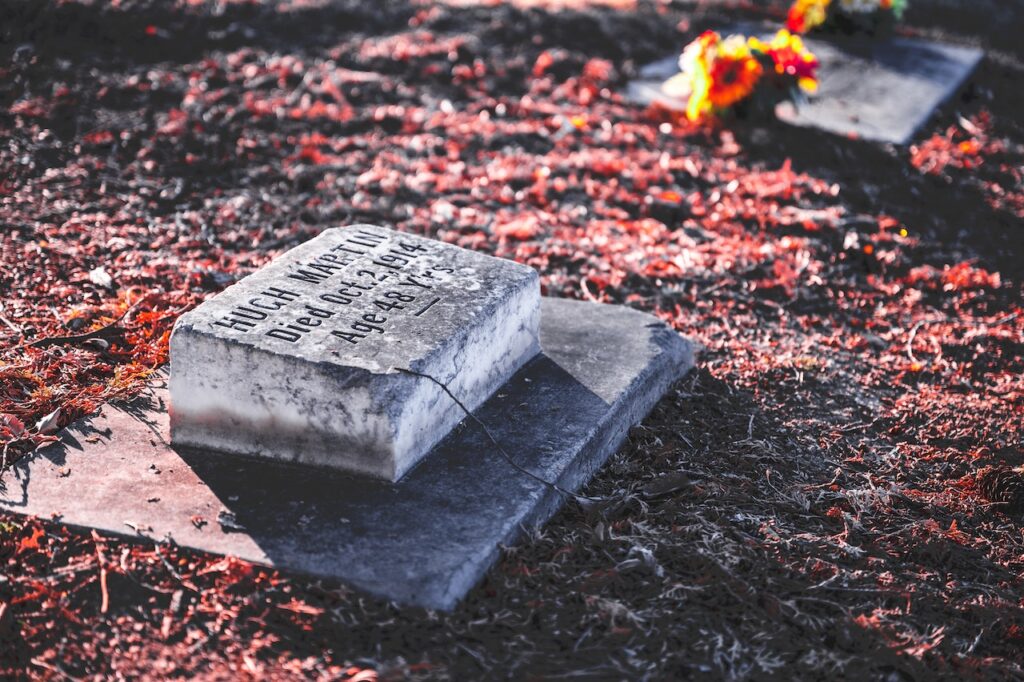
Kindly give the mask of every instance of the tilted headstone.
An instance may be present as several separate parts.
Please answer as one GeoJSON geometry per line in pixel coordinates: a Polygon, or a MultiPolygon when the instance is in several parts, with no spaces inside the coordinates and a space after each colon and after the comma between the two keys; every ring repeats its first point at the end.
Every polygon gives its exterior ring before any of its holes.
{"type": "Polygon", "coordinates": [[[937,109],[956,92],[971,74],[984,55],[980,49],[902,38],[845,42],[807,41],[821,63],[821,80],[818,93],[808,102],[797,107],[787,104],[780,107],[779,118],[795,125],[815,127],[842,135],[851,135],[863,139],[907,145],[937,109]]]}
{"type": "Polygon", "coordinates": [[[436,383],[400,370],[424,373],[446,384],[468,409],[474,410],[539,351],[540,293],[538,275],[532,268],[439,242],[374,226],[333,228],[288,252],[178,319],[170,340],[171,443],[316,465],[397,481],[466,415],[436,383]]]}
{"type": "MultiPolygon", "coordinates": [[[[907,144],[932,113],[960,88],[984,56],[980,49],[910,39],[857,37],[840,40],[809,38],[804,42],[820,61],[818,92],[807,101],[799,104],[783,103],[776,110],[780,119],[794,125],[812,127],[869,140],[907,144]]],[[[640,71],[639,77],[628,85],[627,97],[641,105],[655,104],[681,112],[685,110],[686,101],[668,94],[661,89],[662,83],[679,72],[678,54],[644,66],[640,71]]],[[[724,36],[733,33],[752,34],[764,33],[755,27],[741,25],[722,31],[724,36]]]]}

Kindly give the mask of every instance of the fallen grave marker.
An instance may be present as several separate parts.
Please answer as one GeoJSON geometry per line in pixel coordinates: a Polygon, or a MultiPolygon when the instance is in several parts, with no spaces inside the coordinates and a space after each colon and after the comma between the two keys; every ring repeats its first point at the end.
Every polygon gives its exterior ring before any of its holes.
{"type": "Polygon", "coordinates": [[[472,411],[539,350],[540,289],[538,275],[528,267],[443,243],[372,226],[329,229],[182,316],[177,322],[170,343],[171,441],[178,444],[321,465],[397,481],[465,415],[437,386],[400,373],[401,368],[422,372],[447,384],[472,411]]]}
{"type": "MultiPolygon", "coordinates": [[[[338,372],[367,372],[361,387],[380,377],[411,387],[397,392],[400,401],[417,391],[438,392],[438,403],[421,403],[424,412],[446,421],[453,400],[431,380],[390,370],[399,360],[445,382],[462,401],[475,394],[482,403],[461,426],[441,433],[440,441],[398,482],[305,463],[301,443],[288,443],[296,458],[246,457],[176,443],[172,437],[179,401],[195,397],[175,394],[177,360],[172,360],[170,390],[158,383],[147,396],[124,406],[106,405],[99,414],[76,422],[61,434],[61,441],[17,462],[0,495],[0,509],[43,517],[57,516],[65,524],[151,541],[169,540],[189,548],[236,556],[260,564],[338,579],[379,596],[434,608],[452,609],[497,558],[500,545],[513,543],[525,527],[543,524],[565,500],[559,489],[577,491],[622,443],[628,431],[693,364],[691,345],[655,317],[626,307],[550,299],[540,300],[539,355],[523,358],[534,346],[495,336],[528,334],[536,313],[532,294],[523,294],[513,309],[505,299],[483,309],[505,311],[500,317],[452,305],[465,294],[454,281],[484,297],[491,292],[534,292],[535,279],[520,266],[423,239],[441,262],[473,263],[472,271],[447,281],[448,296],[433,293],[404,310],[403,329],[417,341],[406,345],[402,335],[371,331],[351,346],[365,354],[347,354],[338,372]],[[468,328],[484,329],[488,348],[447,367],[453,356],[444,350],[468,328]],[[491,394],[460,378],[460,372],[491,379],[494,369],[471,366],[485,361],[512,368],[512,376],[491,394]],[[436,312],[432,323],[418,328],[418,320],[436,312]]],[[[229,335],[200,340],[213,346],[204,362],[197,354],[184,356],[189,387],[197,372],[236,378],[242,388],[267,381],[254,341],[234,351],[222,350],[252,331],[290,328],[285,324],[226,326],[229,335]],[[233,351],[251,358],[247,363],[226,357],[233,351]]],[[[378,227],[332,231],[298,248],[301,262],[325,245],[335,246],[362,229],[382,238],[356,259],[374,259],[408,237],[378,227]]],[[[231,295],[182,319],[181,330],[228,317],[249,322],[280,322],[269,317],[253,320],[231,313],[243,298],[231,295]]],[[[310,344],[280,363],[303,363],[327,349],[328,328],[299,321],[300,341],[270,338],[283,343],[310,344]]],[[[297,259],[279,258],[233,289],[247,295],[269,291],[297,259]]],[[[278,292],[260,302],[286,301],[291,316],[325,280],[298,297],[278,292]]],[[[310,445],[327,458],[333,456],[329,442],[310,445]]],[[[237,385],[225,384],[226,394],[246,398],[237,385]]],[[[322,396],[309,409],[317,409],[334,396],[322,396]]],[[[177,352],[192,353],[191,339],[177,352]]],[[[428,435],[444,430],[431,422],[428,435]]],[[[262,414],[273,415],[275,406],[269,403],[262,414]]],[[[341,380],[337,396],[350,386],[341,380]]],[[[362,308],[344,308],[361,317],[362,308]]],[[[354,317],[337,318],[342,327],[354,317]]]]}

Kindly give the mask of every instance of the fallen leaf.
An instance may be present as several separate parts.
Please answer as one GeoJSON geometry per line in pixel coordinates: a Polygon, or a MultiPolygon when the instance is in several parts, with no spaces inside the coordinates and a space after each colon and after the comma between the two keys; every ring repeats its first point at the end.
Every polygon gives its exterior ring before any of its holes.
{"type": "Polygon", "coordinates": [[[25,434],[25,427],[22,421],[15,416],[10,414],[0,414],[0,436],[8,440],[15,440],[25,434]]]}
{"type": "Polygon", "coordinates": [[[45,532],[41,528],[37,527],[33,531],[31,537],[23,538],[19,544],[19,551],[23,551],[40,548],[40,539],[45,536],[45,532]]]}
{"type": "Polygon", "coordinates": [[[679,472],[671,472],[646,484],[641,490],[642,494],[648,498],[654,498],[663,496],[692,487],[692,483],[687,475],[679,472]]]}
{"type": "Polygon", "coordinates": [[[86,345],[94,348],[98,350],[106,350],[110,348],[110,343],[104,339],[96,338],[85,341],[83,345],[86,345]]]}
{"type": "Polygon", "coordinates": [[[48,434],[56,432],[58,428],[58,422],[61,415],[61,408],[57,408],[57,409],[40,419],[36,424],[36,429],[39,434],[48,434]]]}
{"type": "Polygon", "coordinates": [[[642,566],[648,569],[658,577],[664,577],[664,570],[659,563],[651,550],[637,545],[632,547],[626,560],[619,563],[616,567],[620,572],[632,568],[642,566]]]}
{"type": "Polygon", "coordinates": [[[217,519],[223,531],[227,533],[236,532],[245,532],[246,530],[245,526],[238,522],[234,513],[227,510],[221,510],[218,515],[217,519]]]}

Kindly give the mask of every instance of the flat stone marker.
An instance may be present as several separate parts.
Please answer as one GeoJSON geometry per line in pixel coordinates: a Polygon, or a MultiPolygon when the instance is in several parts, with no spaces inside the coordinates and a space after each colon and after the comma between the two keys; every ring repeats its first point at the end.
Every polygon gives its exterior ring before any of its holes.
{"type": "MultiPolygon", "coordinates": [[[[785,102],[777,111],[779,118],[794,125],[820,128],[840,135],[854,135],[863,139],[907,145],[918,130],[940,106],[960,88],[984,56],[980,49],[894,37],[885,39],[848,39],[833,41],[816,38],[805,39],[805,44],[821,61],[819,90],[809,101],[797,107],[785,102]]],[[[628,86],[627,97],[643,106],[655,102],[674,110],[684,111],[686,102],[665,95],[659,88],[662,82],[679,72],[677,55],[645,66],[640,71],[640,77],[628,86]]],[[[745,26],[724,31],[723,35],[738,32],[749,34],[763,31],[745,26]]]]}
{"type": "Polygon", "coordinates": [[[324,231],[179,318],[170,339],[170,422],[172,443],[359,472],[392,481],[399,479],[463,418],[464,414],[436,384],[399,372],[400,368],[428,374],[447,384],[471,411],[481,404],[539,350],[540,291],[538,274],[529,267],[443,243],[374,226],[359,225],[324,231]]]}
{"type": "MultiPolygon", "coordinates": [[[[499,556],[499,544],[513,544],[523,527],[543,524],[563,502],[561,494],[510,466],[476,424],[466,421],[445,437],[423,461],[398,483],[267,459],[245,458],[170,445],[166,387],[155,386],[150,395],[123,407],[105,406],[100,415],[81,420],[64,431],[59,442],[18,463],[0,493],[0,509],[48,518],[56,513],[64,523],[149,542],[169,538],[180,545],[342,581],[390,600],[451,610],[499,556]]],[[[540,336],[542,350],[474,413],[520,466],[567,489],[578,490],[621,444],[629,428],[647,414],[671,384],[688,371],[694,362],[690,344],[655,317],[624,307],[544,298],[540,336]]]]}

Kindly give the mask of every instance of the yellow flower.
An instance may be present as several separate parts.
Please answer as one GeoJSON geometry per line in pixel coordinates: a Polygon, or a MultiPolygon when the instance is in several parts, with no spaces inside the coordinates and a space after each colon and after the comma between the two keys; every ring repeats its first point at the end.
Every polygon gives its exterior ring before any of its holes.
{"type": "Polygon", "coordinates": [[[732,36],[721,44],[708,70],[709,81],[708,98],[714,107],[723,108],[730,106],[748,97],[752,92],[763,71],[761,64],[752,53],[746,41],[741,36],[732,36]]]}
{"type": "Polygon", "coordinates": [[[698,121],[711,111],[711,106],[708,96],[710,85],[709,69],[708,62],[713,56],[715,47],[720,41],[720,37],[715,31],[707,31],[686,47],[680,59],[680,68],[690,82],[690,90],[686,113],[687,120],[698,121]]]}
{"type": "Polygon", "coordinates": [[[689,82],[690,90],[686,113],[687,118],[692,121],[698,121],[713,113],[715,109],[726,108],[750,95],[762,73],[763,68],[751,51],[745,39],[740,36],[733,36],[723,41],[717,32],[707,31],[687,47],[680,59],[680,66],[689,82]]]}

